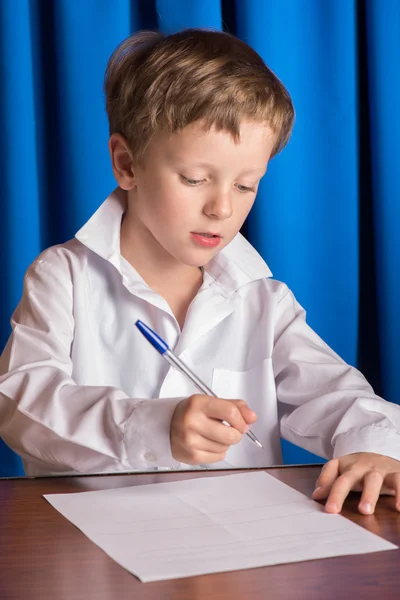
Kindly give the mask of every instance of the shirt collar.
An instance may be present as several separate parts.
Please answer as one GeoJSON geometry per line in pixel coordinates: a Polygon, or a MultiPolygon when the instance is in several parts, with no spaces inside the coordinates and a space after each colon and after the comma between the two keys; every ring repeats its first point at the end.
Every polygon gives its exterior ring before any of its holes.
{"type": "MultiPolygon", "coordinates": [[[[75,235],[76,239],[101,257],[110,262],[121,272],[120,235],[121,220],[126,206],[126,192],[118,187],[103,203],[88,221],[75,235]]],[[[214,279],[233,291],[252,281],[272,276],[271,271],[263,259],[247,240],[239,232],[232,241],[208,263],[205,267],[214,279]]]]}

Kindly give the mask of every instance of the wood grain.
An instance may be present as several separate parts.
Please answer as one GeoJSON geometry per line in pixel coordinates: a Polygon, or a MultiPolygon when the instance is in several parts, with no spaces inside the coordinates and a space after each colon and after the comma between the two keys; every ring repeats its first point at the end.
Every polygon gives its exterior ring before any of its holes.
{"type": "MultiPolygon", "coordinates": [[[[391,599],[400,598],[400,550],[290,564],[168,581],[143,584],[109,558],[42,498],[43,494],[86,491],[185,479],[190,477],[217,476],[233,472],[152,473],[146,474],[0,480],[0,600],[91,600],[123,600],[127,599],[154,600],[203,600],[308,599],[340,600],[391,599]]],[[[394,498],[384,497],[380,499],[375,515],[363,516],[357,512],[358,494],[353,494],[347,501],[343,514],[360,525],[400,546],[400,515],[394,510],[394,498]]],[[[270,474],[310,496],[320,467],[297,467],[266,469],[270,474]]]]}

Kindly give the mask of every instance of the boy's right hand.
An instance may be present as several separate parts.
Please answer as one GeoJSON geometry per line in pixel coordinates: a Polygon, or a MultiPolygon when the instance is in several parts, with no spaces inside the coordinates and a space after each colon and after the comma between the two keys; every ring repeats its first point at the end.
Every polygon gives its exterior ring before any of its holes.
{"type": "Polygon", "coordinates": [[[218,462],[225,459],[226,453],[230,446],[239,442],[244,434],[250,429],[250,425],[258,419],[256,413],[249,408],[244,400],[228,400],[199,394],[195,394],[181,401],[176,407],[171,420],[170,435],[172,455],[179,462],[194,465],[218,462]],[[225,426],[222,421],[228,422],[232,427],[225,426]]]}

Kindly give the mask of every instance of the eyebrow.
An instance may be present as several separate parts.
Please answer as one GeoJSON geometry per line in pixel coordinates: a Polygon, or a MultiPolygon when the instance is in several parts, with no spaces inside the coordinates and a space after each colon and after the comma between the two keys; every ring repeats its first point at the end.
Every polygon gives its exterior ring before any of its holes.
{"type": "Polygon", "coordinates": [[[259,168],[261,169],[256,168],[254,169],[250,169],[241,173],[241,175],[253,174],[257,174],[258,176],[261,172],[261,177],[265,175],[266,173],[266,169],[264,168],[259,168]]]}
{"type": "MultiPolygon", "coordinates": [[[[265,167],[261,167],[259,168],[254,168],[241,172],[239,176],[250,175],[255,175],[263,177],[266,173],[265,167]]],[[[208,169],[212,169],[216,166],[211,163],[193,162],[190,168],[199,168],[197,167],[208,169]]],[[[178,157],[178,161],[182,167],[185,162],[185,158],[178,157]]],[[[189,166],[188,164],[184,166],[189,166]]]]}

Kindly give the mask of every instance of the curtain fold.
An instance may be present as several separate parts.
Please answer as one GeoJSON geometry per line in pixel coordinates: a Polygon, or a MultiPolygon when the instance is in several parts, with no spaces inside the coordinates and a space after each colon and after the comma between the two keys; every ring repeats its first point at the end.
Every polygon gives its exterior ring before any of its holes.
{"type": "MultiPolygon", "coordinates": [[[[275,277],[286,282],[307,310],[310,324],[345,360],[359,367],[385,398],[398,403],[397,338],[400,334],[400,317],[396,306],[400,291],[400,237],[397,232],[400,221],[400,180],[396,143],[400,133],[400,118],[397,106],[400,99],[400,3],[396,0],[175,0],[80,0],[0,0],[0,127],[3,139],[0,148],[1,187],[0,204],[0,348],[4,346],[10,332],[9,319],[21,295],[24,271],[44,247],[69,240],[115,186],[107,149],[108,130],[102,88],[106,60],[119,42],[138,29],[158,28],[167,34],[186,27],[208,27],[230,31],[254,47],[285,84],[293,98],[297,115],[293,136],[283,153],[272,161],[244,231],[271,267],[275,277]]],[[[19,468],[16,457],[0,446],[0,475],[19,468]]],[[[303,462],[315,458],[284,444],[285,462],[303,462]]]]}
{"type": "Polygon", "coordinates": [[[376,271],[378,311],[378,325],[381,363],[382,391],[386,399],[399,403],[400,399],[400,379],[398,361],[400,356],[398,346],[400,335],[400,313],[398,304],[400,297],[400,165],[397,143],[400,138],[400,114],[398,108],[400,104],[400,3],[396,0],[369,0],[366,5],[366,18],[368,73],[368,96],[371,149],[371,172],[376,271]]]}
{"type": "Polygon", "coordinates": [[[293,99],[297,115],[293,136],[286,150],[271,164],[248,222],[249,238],[268,262],[275,277],[284,280],[294,290],[299,301],[307,308],[310,325],[347,361],[356,364],[358,320],[358,233],[357,128],[356,19],[354,3],[344,0],[325,1],[313,0],[286,0],[282,2],[249,0],[238,4],[237,34],[255,48],[286,85],[293,99]]]}

